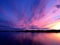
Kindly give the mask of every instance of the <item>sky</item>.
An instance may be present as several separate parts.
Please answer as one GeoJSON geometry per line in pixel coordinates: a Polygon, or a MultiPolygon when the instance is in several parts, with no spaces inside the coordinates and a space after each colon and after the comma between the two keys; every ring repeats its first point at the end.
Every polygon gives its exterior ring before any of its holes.
{"type": "MultiPolygon", "coordinates": [[[[5,27],[6,28],[6,27],[11,27],[11,28],[24,28],[24,29],[34,29],[34,28],[37,28],[37,29],[40,28],[40,29],[42,28],[45,29],[46,28],[46,29],[54,29],[55,27],[54,26],[55,26],[55,20],[56,22],[60,22],[58,21],[60,17],[60,15],[59,15],[60,13],[59,13],[60,9],[56,7],[56,5],[59,5],[59,0],[46,0],[44,1],[44,0],[0,0],[0,10],[1,12],[0,12],[0,27],[5,27]],[[52,25],[53,23],[54,25],[52,25]],[[51,27],[51,26],[53,26],[51,27]],[[35,27],[33,28],[33,27],[35,27]],[[44,3],[43,2],[44,2],[44,3]],[[50,25],[51,25],[51,26],[50,25]],[[52,28],[53,27],[53,28],[52,28]]],[[[56,28],[57,28],[57,25],[56,28]]],[[[56,24],[57,24],[57,23],[56,24]]]]}
{"type": "MultiPolygon", "coordinates": [[[[9,27],[16,28],[25,28],[29,29],[30,27],[35,26],[37,25],[38,28],[39,27],[40,28],[38,25],[38,24],[39,23],[34,24],[36,19],[36,23],[37,22],[41,23],[38,21],[45,15],[43,14],[46,8],[46,11],[49,7],[50,9],[50,7],[55,0],[52,1],[50,0],[51,1],[47,0],[44,2],[44,0],[0,0],[0,12],[1,10],[0,15],[0,27],[3,26],[7,27],[5,26],[9,27]],[[42,3],[43,2],[45,3],[42,3]],[[48,4],[48,2],[49,2],[49,3],[48,4]]],[[[45,20],[40,20],[43,21],[45,20]]]]}

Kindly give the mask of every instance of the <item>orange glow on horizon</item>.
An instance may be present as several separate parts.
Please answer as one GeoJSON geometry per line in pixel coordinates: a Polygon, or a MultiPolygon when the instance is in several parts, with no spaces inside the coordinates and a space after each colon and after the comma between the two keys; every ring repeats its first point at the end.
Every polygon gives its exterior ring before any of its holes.
{"type": "Polygon", "coordinates": [[[60,21],[58,20],[54,22],[43,27],[45,27],[51,29],[56,29],[56,30],[60,29],[60,21]]]}
{"type": "Polygon", "coordinates": [[[60,22],[58,22],[54,24],[51,28],[52,29],[60,29],[60,22]]]}

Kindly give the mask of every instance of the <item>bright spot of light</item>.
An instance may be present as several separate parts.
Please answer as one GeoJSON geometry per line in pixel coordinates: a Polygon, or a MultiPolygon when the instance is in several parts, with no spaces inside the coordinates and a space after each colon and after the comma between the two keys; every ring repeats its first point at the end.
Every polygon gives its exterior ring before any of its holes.
{"type": "Polygon", "coordinates": [[[58,22],[54,24],[51,28],[52,29],[60,29],[60,22],[58,22]]]}
{"type": "Polygon", "coordinates": [[[48,29],[52,29],[59,30],[60,28],[60,21],[55,21],[55,22],[44,27],[50,28],[48,29]]]}

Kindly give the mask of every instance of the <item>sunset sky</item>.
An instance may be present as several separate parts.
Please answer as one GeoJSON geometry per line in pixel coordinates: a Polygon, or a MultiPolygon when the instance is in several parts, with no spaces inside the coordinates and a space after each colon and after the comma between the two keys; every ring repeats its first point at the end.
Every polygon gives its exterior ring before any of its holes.
{"type": "MultiPolygon", "coordinates": [[[[15,28],[22,29],[29,29],[27,30],[32,29],[44,29],[42,30],[47,29],[60,29],[60,0],[0,0],[0,30],[4,30],[9,29],[11,30],[11,28],[17,29],[15,28]]],[[[3,32],[5,33],[0,33],[0,40],[1,38],[3,43],[3,38],[6,42],[9,42],[5,40],[9,40],[7,39],[11,40],[9,39],[15,39],[20,41],[21,37],[22,38],[26,39],[24,38],[28,39],[27,38],[34,40],[32,41],[38,41],[40,44],[42,41],[43,44],[48,45],[60,45],[60,33],[33,33],[33,36],[32,33],[26,33],[28,34],[24,33],[14,33],[16,32],[12,33],[8,33],[7,31],[7,33],[3,32]]]]}

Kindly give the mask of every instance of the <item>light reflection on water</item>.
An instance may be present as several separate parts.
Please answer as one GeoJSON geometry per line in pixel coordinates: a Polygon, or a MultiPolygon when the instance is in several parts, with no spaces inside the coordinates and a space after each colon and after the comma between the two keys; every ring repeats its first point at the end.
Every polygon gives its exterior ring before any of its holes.
{"type": "Polygon", "coordinates": [[[58,45],[59,44],[60,45],[60,33],[21,33],[23,34],[18,34],[16,35],[16,39],[20,40],[21,42],[21,38],[24,39],[29,39],[33,41],[33,42],[37,42],[42,43],[46,45],[56,45],[54,44],[58,45]],[[32,36],[32,34],[33,34],[33,35],[32,36]]]}

